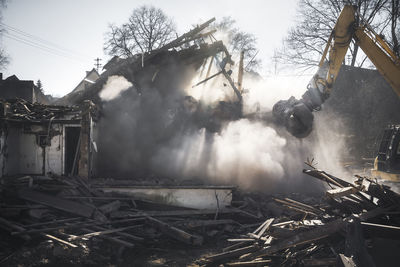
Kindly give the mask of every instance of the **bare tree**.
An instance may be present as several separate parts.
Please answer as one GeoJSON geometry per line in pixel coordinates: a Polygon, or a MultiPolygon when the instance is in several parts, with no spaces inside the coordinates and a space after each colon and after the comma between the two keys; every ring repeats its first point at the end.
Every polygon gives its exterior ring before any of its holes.
{"type": "Polygon", "coordinates": [[[104,49],[109,55],[116,55],[125,57],[129,57],[137,53],[149,52],[164,45],[177,36],[176,35],[175,26],[171,18],[165,15],[161,9],[144,5],[134,10],[127,23],[120,26],[110,25],[105,42],[104,49]]]}
{"type": "MultiPolygon", "coordinates": [[[[1,23],[0,26],[0,70],[5,69],[9,62],[9,57],[6,53],[2,46],[1,41],[2,43],[2,33],[4,29],[1,27],[1,23]]],[[[2,22],[2,12],[3,10],[6,6],[6,1],[8,0],[0,0],[0,23],[2,22]]]]}
{"type": "Polygon", "coordinates": [[[235,26],[236,22],[233,18],[228,16],[229,17],[223,17],[219,22],[214,24],[214,27],[219,31],[226,34],[228,41],[227,47],[229,51],[234,57],[238,58],[241,51],[244,51],[244,65],[248,67],[246,69],[249,71],[256,71],[261,65],[261,61],[255,57],[258,51],[257,46],[257,42],[256,38],[253,34],[246,32],[242,31],[235,26]]]}
{"type": "MultiPolygon", "coordinates": [[[[349,3],[357,6],[357,11],[363,20],[369,24],[379,33],[383,35],[388,32],[387,30],[389,23],[394,28],[388,41],[392,43],[398,48],[397,38],[395,33],[398,32],[397,24],[398,18],[398,4],[399,0],[350,0],[346,1],[330,0],[300,0],[299,4],[297,17],[300,19],[297,23],[295,27],[291,29],[283,42],[283,48],[275,52],[274,58],[282,63],[307,68],[317,65],[321,57],[331,32],[344,5],[349,3]],[[393,2],[395,8],[397,2],[397,13],[395,10],[393,16],[388,16],[388,13],[392,14],[391,2],[393,2]]],[[[349,64],[353,66],[357,65],[361,67],[364,63],[366,59],[365,55],[359,52],[359,48],[353,39],[349,49],[348,56],[349,64]]]]}

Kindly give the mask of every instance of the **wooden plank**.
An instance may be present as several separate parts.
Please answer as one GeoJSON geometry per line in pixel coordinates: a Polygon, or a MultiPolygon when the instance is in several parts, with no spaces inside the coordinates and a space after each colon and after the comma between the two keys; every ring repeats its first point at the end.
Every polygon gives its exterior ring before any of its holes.
{"type": "Polygon", "coordinates": [[[196,235],[191,234],[184,231],[168,224],[152,217],[148,216],[147,219],[158,229],[165,234],[175,239],[191,245],[202,245],[203,241],[203,237],[196,235]]]}
{"type": "Polygon", "coordinates": [[[332,189],[327,191],[326,190],[326,195],[333,198],[339,198],[344,196],[348,196],[352,194],[357,193],[359,190],[353,187],[345,187],[343,188],[332,189]]]}
{"type": "Polygon", "coordinates": [[[389,239],[400,240],[400,227],[396,226],[388,225],[377,224],[373,223],[361,222],[361,225],[363,229],[363,232],[370,237],[379,237],[389,239]]]}
{"type": "Polygon", "coordinates": [[[271,260],[267,259],[269,260],[258,260],[252,261],[236,262],[226,263],[223,265],[228,266],[264,266],[269,263],[271,263],[271,260]]]}
{"type": "Polygon", "coordinates": [[[344,267],[357,267],[357,266],[351,257],[347,257],[343,254],[339,254],[339,258],[344,267]]]}
{"type": "MultiPolygon", "coordinates": [[[[7,220],[1,217],[0,218],[0,227],[6,230],[11,232],[13,230],[17,230],[15,231],[21,232],[26,231],[26,229],[18,225],[17,225],[13,222],[7,220]]],[[[32,238],[30,236],[26,234],[22,234],[21,237],[23,239],[27,241],[28,241],[32,238]]]]}
{"type": "Polygon", "coordinates": [[[99,207],[99,210],[104,214],[108,214],[115,211],[119,210],[120,206],[121,206],[121,202],[119,200],[115,200],[99,207]]]}
{"type": "Polygon", "coordinates": [[[280,203],[284,205],[285,207],[304,213],[311,214],[315,216],[317,216],[317,213],[321,213],[322,212],[312,207],[307,207],[307,205],[300,205],[301,203],[300,204],[294,203],[294,200],[290,201],[274,198],[275,201],[280,203]]]}
{"type": "Polygon", "coordinates": [[[113,224],[131,222],[139,221],[143,221],[145,219],[143,218],[134,218],[130,219],[126,219],[116,220],[109,222],[98,222],[94,220],[89,220],[81,222],[75,223],[67,223],[65,224],[52,227],[25,230],[23,231],[13,232],[10,234],[15,235],[28,234],[35,233],[48,232],[57,230],[62,229],[76,228],[85,227],[91,227],[96,225],[113,224]]]}
{"type": "Polygon", "coordinates": [[[227,239],[228,242],[253,242],[256,240],[252,238],[237,238],[235,239],[227,239]]]}
{"type": "Polygon", "coordinates": [[[266,231],[267,231],[274,220],[274,218],[271,218],[267,220],[266,221],[264,225],[258,234],[257,233],[257,238],[260,239],[266,231]]]}
{"type": "Polygon", "coordinates": [[[229,251],[234,250],[243,246],[247,246],[254,242],[254,239],[251,239],[251,241],[245,241],[237,243],[227,247],[223,248],[222,251],[225,252],[229,251]]]}
{"type": "Polygon", "coordinates": [[[50,207],[70,213],[84,217],[89,218],[93,215],[95,208],[88,206],[72,201],[60,198],[47,194],[28,189],[23,189],[18,192],[19,197],[23,199],[44,205],[50,207]]]}
{"type": "MultiPolygon", "coordinates": [[[[132,235],[133,234],[129,234],[125,232],[119,231],[121,232],[117,232],[116,235],[123,237],[124,237],[137,241],[144,241],[144,238],[132,235]]],[[[99,226],[92,226],[93,229],[102,231],[107,230],[106,228],[99,226]]]]}
{"type": "Polygon", "coordinates": [[[306,209],[311,210],[316,213],[320,213],[322,212],[318,209],[311,206],[298,201],[293,200],[289,198],[285,198],[285,200],[300,207],[302,207],[306,209]]]}
{"type": "Polygon", "coordinates": [[[260,248],[256,245],[252,245],[247,247],[239,248],[234,250],[221,253],[213,255],[206,257],[206,260],[212,262],[216,262],[218,261],[225,260],[238,257],[244,254],[253,252],[259,249],[260,248]]]}
{"type": "Polygon", "coordinates": [[[264,248],[257,252],[251,255],[251,258],[268,255],[271,255],[275,253],[284,249],[304,244],[310,243],[315,241],[326,237],[344,228],[346,224],[346,221],[342,219],[338,219],[334,221],[326,224],[326,225],[315,228],[308,231],[302,232],[297,234],[293,236],[279,241],[275,244],[269,247],[264,248]]]}
{"type": "Polygon", "coordinates": [[[130,226],[119,228],[110,229],[94,232],[88,233],[83,235],[77,236],[74,238],[73,239],[91,238],[91,237],[103,235],[119,232],[124,231],[130,229],[141,227],[140,225],[132,225],[134,226],[130,226]]]}
{"type": "Polygon", "coordinates": [[[49,234],[43,234],[45,237],[58,242],[64,244],[73,248],[79,247],[78,246],[66,241],[61,239],[49,234]]]}
{"type": "MultiPolygon", "coordinates": [[[[105,235],[101,236],[98,236],[98,238],[99,238],[111,241],[115,243],[129,248],[133,248],[134,246],[135,245],[131,243],[124,240],[122,240],[118,238],[105,235]]],[[[93,232],[92,230],[87,228],[83,228],[82,230],[91,233],[89,232],[93,232]]]]}

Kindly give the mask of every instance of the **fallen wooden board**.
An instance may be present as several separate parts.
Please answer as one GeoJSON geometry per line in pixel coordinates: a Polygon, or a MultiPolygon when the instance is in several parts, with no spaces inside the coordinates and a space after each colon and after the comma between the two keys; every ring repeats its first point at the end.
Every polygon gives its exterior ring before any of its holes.
{"type": "Polygon", "coordinates": [[[120,228],[108,229],[103,230],[89,233],[78,236],[77,236],[73,239],[90,238],[95,236],[99,236],[113,233],[120,232],[130,229],[141,227],[140,225],[132,225],[134,226],[129,226],[120,228]]]}
{"type": "Polygon", "coordinates": [[[119,200],[115,200],[99,207],[99,210],[104,214],[108,214],[114,211],[120,210],[119,209],[121,205],[121,202],[119,200]]]}
{"type": "Polygon", "coordinates": [[[196,235],[191,234],[184,231],[168,224],[152,217],[148,216],[147,218],[151,223],[151,224],[165,234],[175,239],[191,245],[202,245],[203,241],[203,237],[196,235]]]}
{"type": "Polygon", "coordinates": [[[269,263],[271,263],[271,260],[256,260],[254,261],[237,262],[233,262],[224,264],[226,266],[264,266],[269,263]]]}
{"type": "Polygon", "coordinates": [[[231,251],[227,251],[222,253],[216,254],[206,257],[206,260],[210,262],[217,262],[223,260],[234,258],[238,257],[244,254],[253,252],[259,249],[259,246],[255,245],[245,247],[236,249],[231,251]]]}
{"type": "Polygon", "coordinates": [[[373,237],[379,237],[391,239],[400,240],[400,227],[396,226],[378,224],[365,222],[361,222],[361,225],[365,233],[373,237]]]}
{"type": "Polygon", "coordinates": [[[349,186],[351,187],[347,187],[341,188],[333,189],[326,191],[326,195],[333,198],[337,197],[338,198],[345,196],[348,196],[355,193],[359,191],[359,190],[354,187],[353,187],[349,186]]]}
{"type": "Polygon", "coordinates": [[[92,216],[95,210],[95,208],[88,206],[72,201],[67,200],[50,195],[38,192],[28,189],[23,189],[18,192],[19,197],[23,199],[37,203],[60,210],[73,214],[88,218],[92,216]]]}
{"type": "Polygon", "coordinates": [[[352,215],[344,219],[337,219],[333,221],[304,232],[301,232],[293,236],[279,241],[275,244],[269,247],[264,248],[248,256],[248,258],[253,258],[261,256],[270,255],[282,250],[288,248],[296,246],[313,242],[329,236],[337,232],[342,229],[347,225],[349,221],[354,220],[354,218],[361,220],[366,220],[377,216],[381,214],[392,207],[390,207],[386,209],[377,208],[373,210],[364,213],[359,216],[352,215]]]}
{"type": "Polygon", "coordinates": [[[71,247],[74,248],[78,247],[78,246],[71,243],[67,241],[61,239],[49,234],[42,234],[46,237],[52,240],[56,241],[60,243],[71,247]]]}

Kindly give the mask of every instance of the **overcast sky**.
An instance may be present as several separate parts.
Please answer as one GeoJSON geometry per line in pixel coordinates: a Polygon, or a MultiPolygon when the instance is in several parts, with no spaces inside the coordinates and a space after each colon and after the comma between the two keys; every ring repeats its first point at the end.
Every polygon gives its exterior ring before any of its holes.
{"type": "MultiPolygon", "coordinates": [[[[244,1],[228,0],[152,0],[145,1],[135,0],[115,0],[111,1],[101,0],[71,0],[67,1],[55,0],[9,0],[6,8],[3,12],[3,23],[7,25],[8,32],[3,37],[3,44],[12,61],[4,72],[5,77],[15,74],[21,79],[28,80],[42,80],[45,92],[57,96],[61,96],[71,91],[85,77],[85,71],[90,70],[94,67],[94,59],[100,57],[104,65],[110,57],[103,53],[104,34],[107,32],[109,23],[121,24],[127,21],[133,9],[144,4],[151,4],[162,9],[165,13],[173,18],[180,34],[190,30],[194,24],[198,24],[214,17],[218,20],[225,16],[232,16],[237,22],[237,26],[243,30],[254,34],[257,38],[260,51],[258,56],[266,67],[271,66],[270,59],[274,50],[280,47],[282,40],[290,27],[294,25],[297,0],[274,1],[270,0],[248,0],[244,1]],[[31,46],[33,41],[40,44],[40,48],[31,46]],[[54,48],[50,50],[44,47],[44,43],[54,48]],[[56,52],[54,46],[60,47],[56,52]]],[[[266,74],[265,68],[261,74],[266,74]]]]}

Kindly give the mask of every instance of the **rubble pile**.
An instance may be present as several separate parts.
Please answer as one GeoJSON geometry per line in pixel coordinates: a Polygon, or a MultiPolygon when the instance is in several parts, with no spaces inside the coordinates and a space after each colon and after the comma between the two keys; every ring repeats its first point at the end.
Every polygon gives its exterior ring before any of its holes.
{"type": "MultiPolygon", "coordinates": [[[[203,266],[216,265],[235,266],[336,266],[340,262],[349,266],[373,266],[374,259],[372,241],[374,237],[398,238],[400,229],[400,196],[389,188],[365,177],[358,177],[353,184],[319,170],[311,169],[303,172],[327,183],[332,189],[327,190],[325,198],[309,197],[300,194],[286,195],[264,195],[260,193],[243,193],[235,190],[231,206],[223,209],[192,209],[167,205],[112,193],[105,193],[87,180],[76,177],[61,177],[27,176],[16,178],[2,178],[0,216],[1,240],[8,240],[1,243],[1,264],[9,266],[20,260],[17,247],[33,247],[40,243],[49,245],[51,239],[53,255],[62,254],[69,264],[102,264],[113,262],[112,255],[120,260],[124,260],[123,252],[142,251],[157,249],[167,249],[172,256],[176,247],[194,248],[199,251],[209,250],[198,260],[193,259],[192,264],[203,266]],[[368,239],[370,248],[365,246],[368,239]]],[[[189,263],[190,258],[182,258],[185,264],[189,263]]]]}
{"type": "MultiPolygon", "coordinates": [[[[1,252],[0,264],[6,264],[10,266],[23,260],[18,252],[23,247],[27,247],[29,251],[34,251],[38,243],[48,247],[45,251],[32,252],[28,255],[42,253],[42,258],[46,258],[49,251],[53,255],[64,254],[64,263],[72,264],[104,264],[108,260],[107,255],[118,255],[122,261],[121,253],[125,249],[140,250],[166,246],[165,243],[188,245],[195,247],[201,246],[208,242],[208,238],[219,238],[232,231],[242,223],[258,217],[233,207],[219,210],[198,210],[171,206],[109,193],[104,193],[86,180],[78,177],[39,176],[16,177],[2,178],[0,189],[0,233],[5,243],[0,242],[1,252]],[[104,246],[112,251],[104,252],[104,246]],[[49,247],[49,239],[53,245],[49,247]]],[[[25,260],[31,264],[36,260],[30,256],[25,260]]],[[[36,259],[37,263],[43,259],[36,259]]]]}
{"type": "MultiPolygon", "coordinates": [[[[4,100],[0,100],[0,118],[5,119],[9,121],[21,121],[38,122],[51,120],[58,119],[63,117],[67,114],[76,113],[76,117],[77,119],[80,111],[78,106],[67,106],[45,105],[37,102],[33,103],[19,98],[14,99],[4,100]]],[[[73,117],[70,119],[74,119],[73,117]]]]}
{"type": "Polygon", "coordinates": [[[261,224],[257,224],[253,230],[227,240],[231,245],[223,249],[223,252],[207,256],[200,261],[200,265],[210,265],[223,264],[223,266],[361,266],[397,266],[390,257],[380,262],[377,250],[392,250],[399,246],[400,220],[400,195],[394,192],[387,187],[365,177],[357,176],[355,183],[350,183],[319,170],[311,169],[302,172],[327,183],[332,188],[326,191],[326,197],[324,202],[311,204],[298,201],[288,198],[274,200],[284,208],[292,212],[287,216],[275,216],[269,217],[261,224]],[[385,240],[386,246],[374,245],[374,240],[381,237],[397,240],[397,244],[392,247],[385,240]]]}

